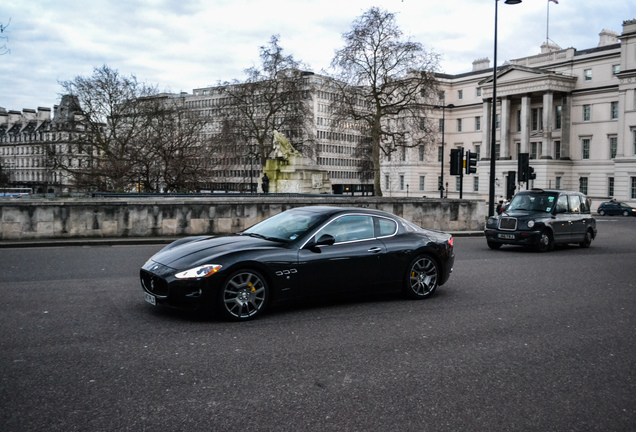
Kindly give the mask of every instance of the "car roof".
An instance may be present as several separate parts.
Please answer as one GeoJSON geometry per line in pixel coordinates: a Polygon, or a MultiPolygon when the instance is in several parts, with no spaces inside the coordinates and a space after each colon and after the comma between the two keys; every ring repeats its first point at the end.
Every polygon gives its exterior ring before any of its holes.
{"type": "Polygon", "coordinates": [[[580,192],[576,191],[565,190],[547,189],[542,189],[534,188],[532,189],[518,192],[518,194],[528,195],[531,194],[540,194],[544,193],[551,194],[570,194],[585,195],[580,192]]]}
{"type": "Polygon", "coordinates": [[[358,213],[379,216],[392,217],[396,217],[396,216],[388,212],[380,210],[366,208],[354,207],[347,207],[325,206],[306,206],[304,207],[296,207],[289,210],[294,210],[327,215],[331,216],[334,215],[344,213],[358,213]]]}

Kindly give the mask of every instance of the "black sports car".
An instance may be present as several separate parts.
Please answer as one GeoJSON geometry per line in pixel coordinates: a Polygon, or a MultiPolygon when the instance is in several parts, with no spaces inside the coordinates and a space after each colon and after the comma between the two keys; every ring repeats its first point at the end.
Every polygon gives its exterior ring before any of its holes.
{"type": "Polygon", "coordinates": [[[140,271],[141,283],[150,304],[193,309],[214,307],[226,318],[239,321],[251,319],[262,313],[269,304],[299,298],[355,292],[366,293],[383,290],[400,290],[410,299],[425,299],[448,280],[454,263],[453,238],[450,234],[423,229],[390,213],[366,209],[315,206],[295,208],[276,215],[234,235],[223,237],[200,236],[181,239],[171,243],[148,260],[140,271]]]}

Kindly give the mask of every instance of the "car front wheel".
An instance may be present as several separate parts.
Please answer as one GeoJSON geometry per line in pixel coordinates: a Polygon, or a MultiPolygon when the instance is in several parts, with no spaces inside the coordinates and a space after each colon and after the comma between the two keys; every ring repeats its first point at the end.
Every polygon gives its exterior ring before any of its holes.
{"type": "Polygon", "coordinates": [[[603,210],[599,210],[598,213],[600,216],[603,216],[607,213],[603,210]]]}
{"type": "Polygon", "coordinates": [[[553,247],[554,245],[553,240],[551,235],[547,230],[546,232],[545,230],[541,232],[539,241],[537,245],[536,246],[536,250],[540,252],[545,252],[550,251],[553,247]]]}
{"type": "Polygon", "coordinates": [[[628,215],[629,217],[629,212],[625,210],[624,212],[623,210],[623,216],[627,217],[628,215]]]}
{"type": "Polygon", "coordinates": [[[487,240],[487,244],[490,249],[497,250],[503,245],[500,243],[488,241],[487,240]]]}
{"type": "Polygon", "coordinates": [[[439,268],[435,260],[428,256],[423,255],[416,258],[410,265],[405,279],[403,292],[406,297],[412,299],[423,299],[431,296],[438,286],[439,272],[439,268]]]}
{"type": "Polygon", "coordinates": [[[232,273],[225,281],[220,292],[219,301],[219,308],[222,315],[226,318],[235,321],[244,321],[252,319],[259,315],[264,311],[269,299],[269,289],[265,278],[259,273],[253,270],[244,269],[232,273]]]}

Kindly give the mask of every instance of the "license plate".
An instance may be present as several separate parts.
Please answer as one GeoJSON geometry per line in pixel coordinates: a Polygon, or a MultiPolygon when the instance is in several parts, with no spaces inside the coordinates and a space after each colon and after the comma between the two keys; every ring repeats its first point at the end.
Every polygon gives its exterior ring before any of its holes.
{"type": "Polygon", "coordinates": [[[146,302],[150,303],[151,304],[156,306],[156,297],[147,293],[145,293],[145,298],[146,302]]]}
{"type": "Polygon", "coordinates": [[[515,235],[513,234],[498,234],[498,238],[505,239],[515,239],[515,235]]]}

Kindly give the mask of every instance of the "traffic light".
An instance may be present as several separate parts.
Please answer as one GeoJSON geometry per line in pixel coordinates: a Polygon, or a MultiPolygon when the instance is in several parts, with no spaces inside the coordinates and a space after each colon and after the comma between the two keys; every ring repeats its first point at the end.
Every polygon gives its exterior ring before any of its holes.
{"type": "Polygon", "coordinates": [[[519,153],[518,158],[518,168],[519,182],[527,182],[528,180],[529,157],[529,153],[519,153]]]}
{"type": "Polygon", "coordinates": [[[514,196],[516,188],[516,172],[514,171],[508,171],[507,181],[506,188],[506,198],[509,200],[514,196]]]}
{"type": "Polygon", "coordinates": [[[450,156],[450,175],[461,175],[463,166],[463,149],[451,149],[450,156]]]}
{"type": "Polygon", "coordinates": [[[532,180],[536,179],[536,173],[534,172],[534,168],[529,166],[528,169],[528,174],[527,176],[528,180],[532,180]]]}
{"type": "Polygon", "coordinates": [[[470,174],[476,173],[477,169],[476,164],[477,166],[477,153],[472,153],[474,152],[467,151],[466,154],[466,164],[465,171],[467,175],[470,174]]]}

